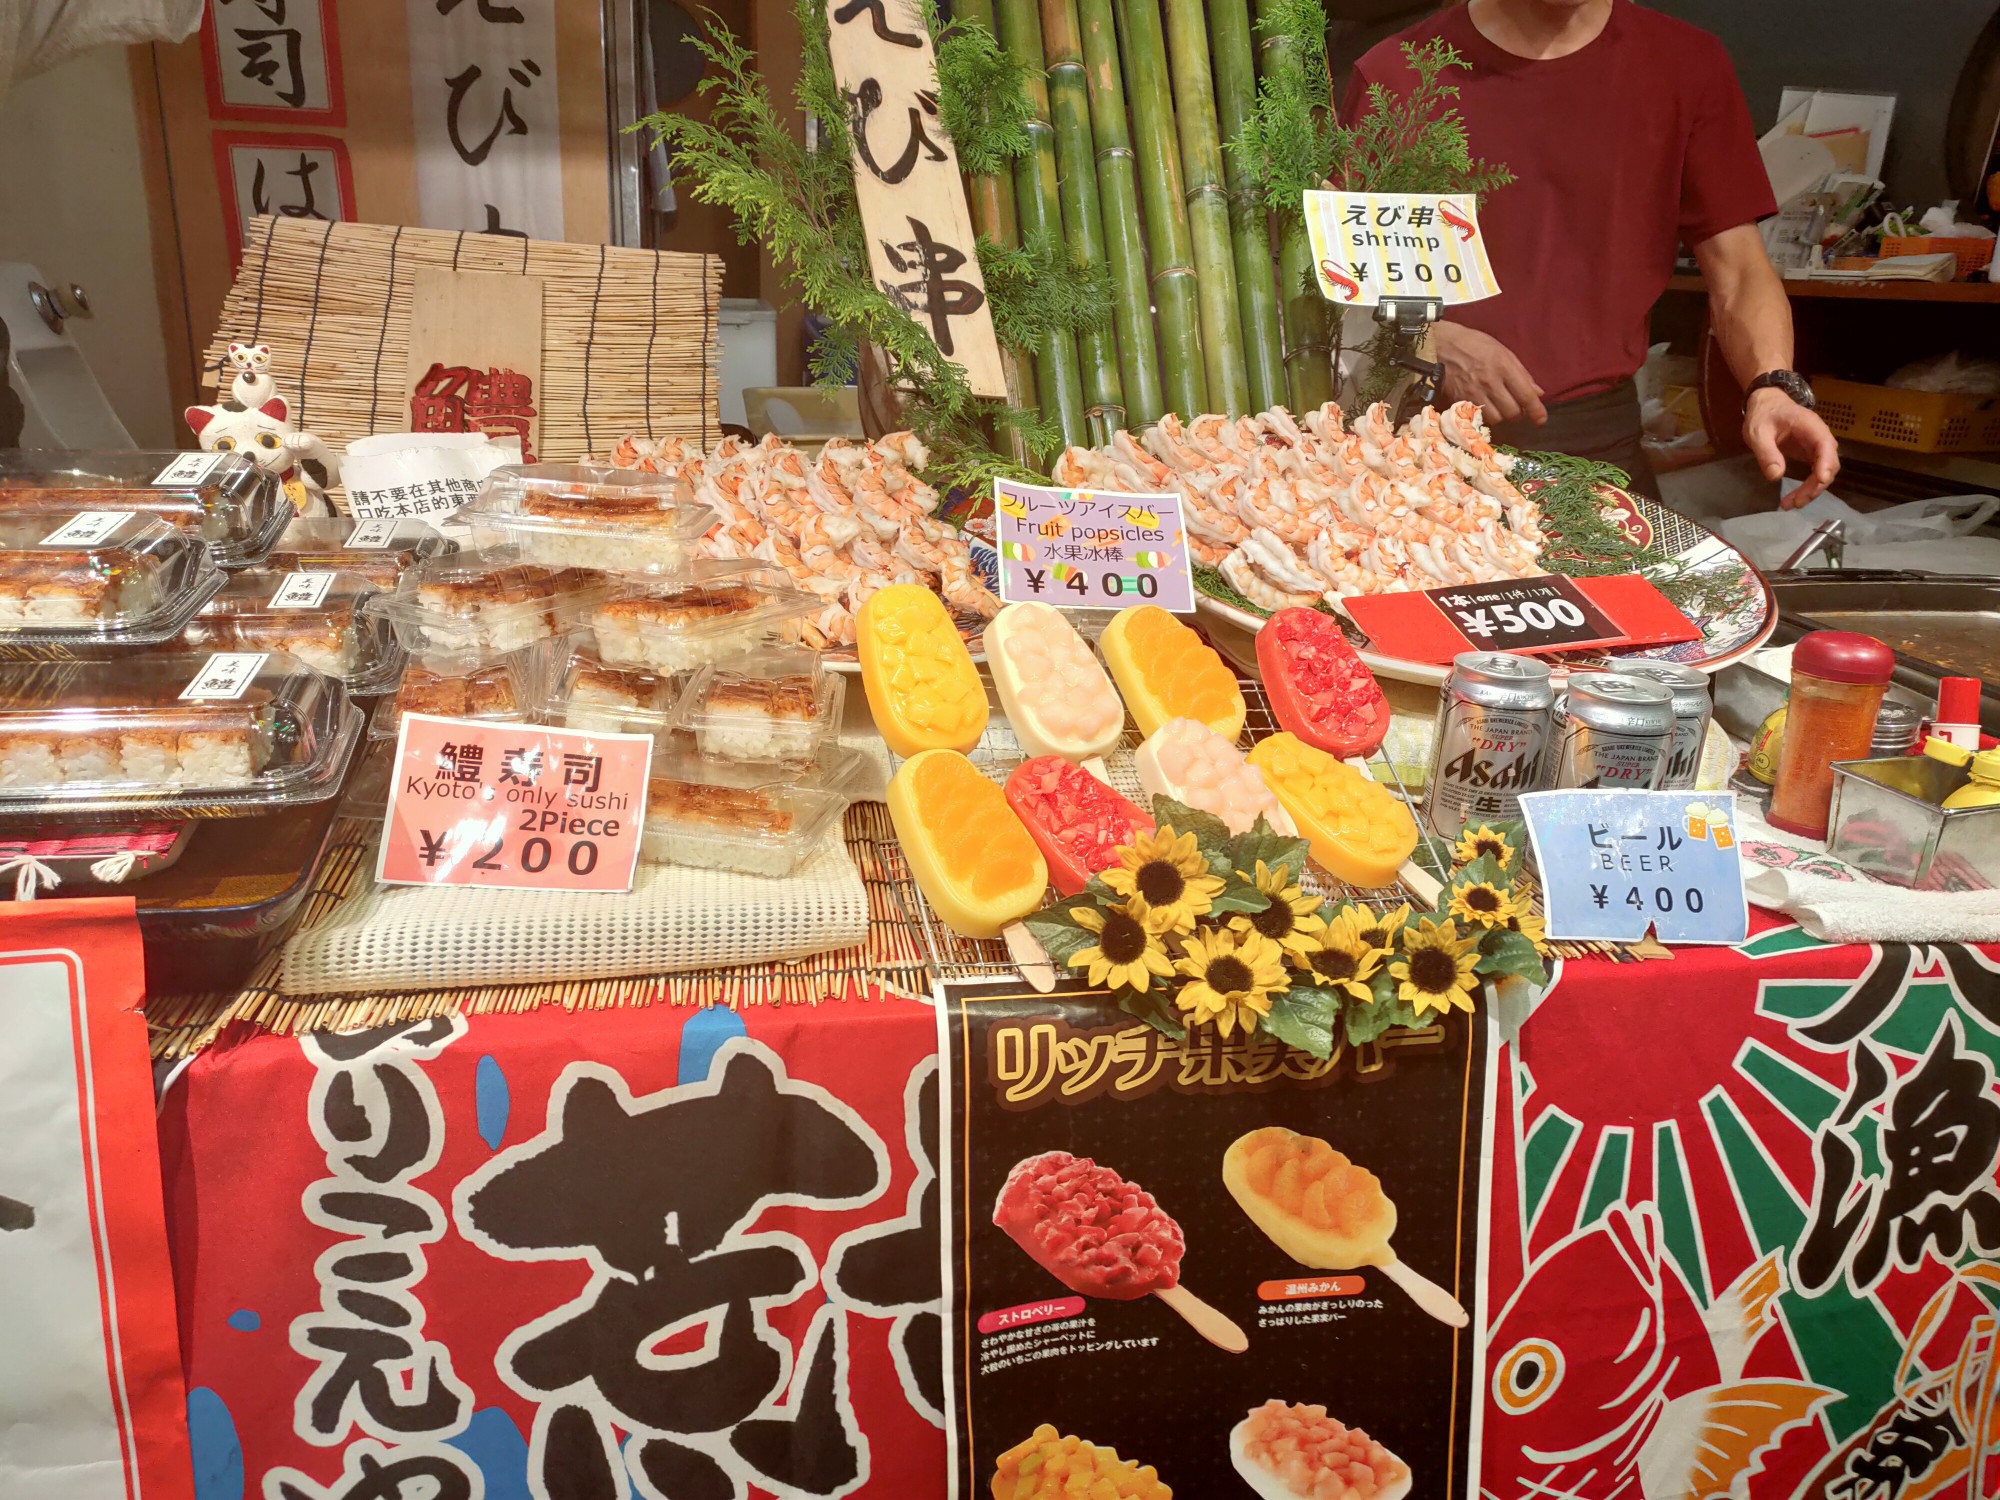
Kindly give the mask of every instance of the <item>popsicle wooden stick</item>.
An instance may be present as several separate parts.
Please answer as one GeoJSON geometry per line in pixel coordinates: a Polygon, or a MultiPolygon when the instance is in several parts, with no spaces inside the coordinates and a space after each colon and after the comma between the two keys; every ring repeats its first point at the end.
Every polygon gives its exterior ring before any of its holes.
{"type": "Polygon", "coordinates": [[[1233,1321],[1181,1285],[1154,1290],[1153,1294],[1177,1313],[1201,1336],[1224,1352],[1244,1353],[1248,1346],[1247,1336],[1233,1321]]]}
{"type": "Polygon", "coordinates": [[[1112,784],[1106,762],[1102,756],[1091,756],[1080,762],[1081,768],[1107,786],[1112,784]]]}
{"type": "Polygon", "coordinates": [[[1053,991],[1057,975],[1049,954],[1023,923],[1015,922],[1003,928],[1001,935],[1013,960],[1030,988],[1038,993],[1045,994],[1053,991]]]}
{"type": "Polygon", "coordinates": [[[1468,1326],[1469,1317],[1459,1302],[1444,1289],[1396,1258],[1393,1252],[1388,1252],[1386,1260],[1379,1262],[1378,1267],[1406,1293],[1423,1312],[1454,1329],[1468,1326]]]}

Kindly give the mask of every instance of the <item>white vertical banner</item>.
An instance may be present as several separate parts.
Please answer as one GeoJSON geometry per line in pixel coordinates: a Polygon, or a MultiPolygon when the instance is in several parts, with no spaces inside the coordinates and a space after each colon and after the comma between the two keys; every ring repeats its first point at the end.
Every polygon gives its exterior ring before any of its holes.
{"type": "Polygon", "coordinates": [[[427,227],[521,234],[553,241],[564,238],[554,10],[555,0],[406,0],[421,224],[427,227]]]}

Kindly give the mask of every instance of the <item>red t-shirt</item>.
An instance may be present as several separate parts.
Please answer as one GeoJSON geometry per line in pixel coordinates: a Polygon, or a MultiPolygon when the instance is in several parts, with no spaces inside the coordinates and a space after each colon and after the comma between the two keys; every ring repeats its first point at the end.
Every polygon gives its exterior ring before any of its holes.
{"type": "Polygon", "coordinates": [[[1646,358],[1648,313],[1667,283],[1679,240],[1691,245],[1776,211],[1743,94],[1721,42],[1703,30],[1623,0],[1617,0],[1602,34],[1575,53],[1551,60],[1527,60],[1502,50],[1479,32],[1460,3],[1373,47],[1354,68],[1342,114],[1350,124],[1367,109],[1366,88],[1376,81],[1399,93],[1412,81],[1400,44],[1442,37],[1472,66],[1447,70],[1475,157],[1508,167],[1516,181],[1485,196],[1479,216],[1501,295],[1453,308],[1448,317],[1490,334],[1515,351],[1551,401],[1588,394],[1631,376],[1646,358]]]}

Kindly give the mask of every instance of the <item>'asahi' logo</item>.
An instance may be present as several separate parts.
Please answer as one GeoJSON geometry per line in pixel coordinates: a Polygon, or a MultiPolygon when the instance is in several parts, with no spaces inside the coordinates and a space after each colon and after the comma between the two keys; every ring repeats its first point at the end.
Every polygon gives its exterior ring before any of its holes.
{"type": "Polygon", "coordinates": [[[1497,764],[1492,759],[1479,756],[1475,750],[1467,750],[1446,764],[1442,771],[1442,779],[1461,785],[1504,791],[1526,786],[1534,779],[1539,757],[1524,753],[1497,764]]]}

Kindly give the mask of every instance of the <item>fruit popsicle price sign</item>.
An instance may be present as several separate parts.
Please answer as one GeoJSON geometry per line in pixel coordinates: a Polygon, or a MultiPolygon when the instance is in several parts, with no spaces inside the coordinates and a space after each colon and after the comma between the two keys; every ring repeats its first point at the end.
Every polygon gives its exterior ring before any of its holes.
{"type": "Polygon", "coordinates": [[[1061,607],[1120,609],[1140,603],[1154,604],[1175,613],[1193,613],[1195,606],[1188,550],[1178,494],[1133,494],[1037,486],[995,480],[996,523],[1000,557],[1000,598],[1007,603],[1038,601],[1061,607]]]}
{"type": "Polygon", "coordinates": [[[399,735],[377,878],[386,883],[577,891],[626,892],[632,887],[644,821],[652,736],[555,730],[542,727],[405,714],[399,735]]]}
{"type": "Polygon", "coordinates": [[[1740,854],[1734,835],[1734,794],[1721,792],[1564,790],[1526,794],[1520,800],[1543,884],[1548,934],[1551,938],[1636,942],[1651,929],[1662,943],[1739,944],[1747,939],[1747,909],[1740,854]]]}
{"type": "Polygon", "coordinates": [[[1327,299],[1343,305],[1374,305],[1385,297],[1433,297],[1451,305],[1484,299],[1500,293],[1477,220],[1476,196],[1308,191],[1304,196],[1304,211],[1320,290],[1327,299]]]}

